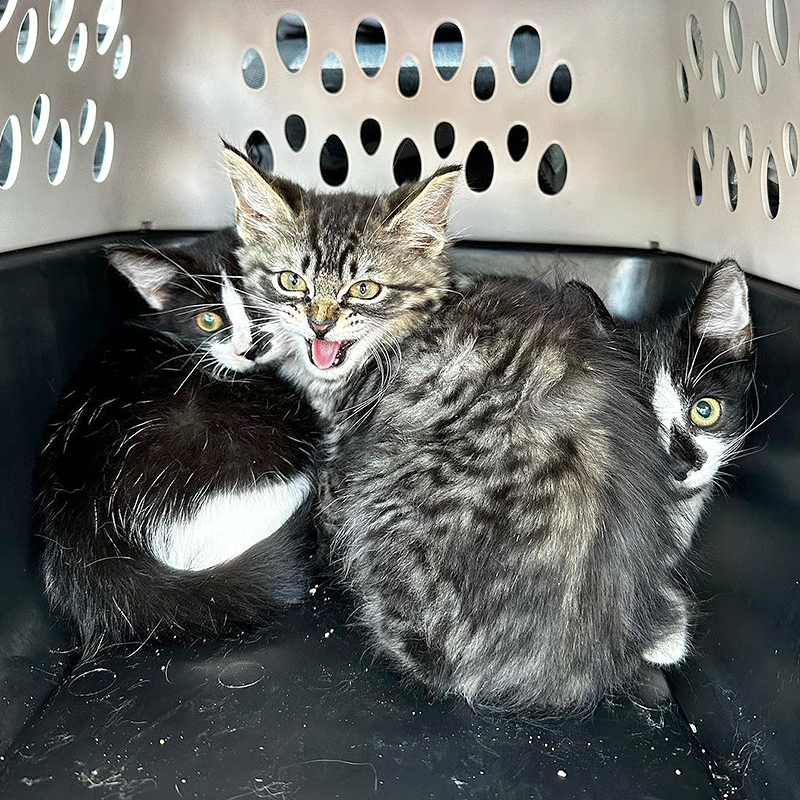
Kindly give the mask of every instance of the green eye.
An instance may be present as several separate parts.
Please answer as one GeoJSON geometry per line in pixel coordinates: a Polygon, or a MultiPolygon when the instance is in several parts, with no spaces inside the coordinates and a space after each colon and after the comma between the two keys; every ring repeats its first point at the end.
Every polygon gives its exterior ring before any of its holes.
{"type": "Polygon", "coordinates": [[[373,299],[381,292],[381,285],[371,280],[363,280],[352,285],[348,291],[348,295],[353,298],[366,300],[373,299]]]}
{"type": "Polygon", "coordinates": [[[215,332],[222,327],[224,322],[222,317],[218,314],[213,312],[207,311],[196,315],[195,321],[198,327],[203,331],[207,333],[215,332]]]}
{"type": "Polygon", "coordinates": [[[286,271],[279,274],[279,283],[280,287],[287,291],[294,292],[304,292],[307,288],[307,283],[301,276],[296,273],[290,271],[286,271]]]}
{"type": "Polygon", "coordinates": [[[722,408],[720,402],[714,398],[707,397],[700,399],[693,404],[690,413],[690,418],[693,423],[700,427],[708,427],[715,424],[721,418],[722,408]]]}

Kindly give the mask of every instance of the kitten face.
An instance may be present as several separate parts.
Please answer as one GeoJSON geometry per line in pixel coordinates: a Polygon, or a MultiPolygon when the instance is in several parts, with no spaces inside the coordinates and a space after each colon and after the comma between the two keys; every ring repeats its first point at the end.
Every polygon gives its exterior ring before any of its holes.
{"type": "Polygon", "coordinates": [[[190,346],[208,367],[239,372],[252,371],[274,359],[271,349],[271,335],[263,329],[264,319],[248,310],[234,251],[238,241],[231,231],[223,231],[205,238],[190,246],[160,250],[119,245],[109,249],[109,258],[116,268],[129,279],[140,294],[157,313],[159,327],[190,346]]]}
{"type": "Polygon", "coordinates": [[[329,382],[343,381],[371,357],[387,360],[396,343],[437,307],[449,283],[449,267],[443,255],[448,204],[459,172],[455,169],[441,170],[423,183],[406,185],[388,195],[324,194],[305,192],[290,182],[265,176],[239,152],[227,147],[225,157],[237,200],[237,228],[244,245],[238,252],[247,291],[269,310],[276,340],[310,377],[329,382]]]}
{"type": "Polygon", "coordinates": [[[645,336],[643,358],[653,381],[653,407],[660,424],[661,438],[671,457],[673,477],[682,490],[691,495],[710,485],[722,467],[741,446],[747,426],[747,401],[754,370],[754,354],[747,288],[741,269],[734,262],[726,262],[714,268],[703,284],[688,317],[681,319],[672,330],[654,330],[645,336]]]}

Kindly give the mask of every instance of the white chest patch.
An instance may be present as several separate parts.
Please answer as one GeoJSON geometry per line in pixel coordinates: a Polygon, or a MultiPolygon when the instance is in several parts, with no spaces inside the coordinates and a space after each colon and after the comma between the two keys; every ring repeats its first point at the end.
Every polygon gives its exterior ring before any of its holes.
{"type": "Polygon", "coordinates": [[[216,493],[204,499],[191,517],[165,521],[154,531],[151,546],[153,555],[166,566],[176,569],[195,571],[204,570],[234,558],[277,531],[311,494],[313,488],[308,476],[299,476],[290,481],[262,485],[237,491],[216,493]]]}

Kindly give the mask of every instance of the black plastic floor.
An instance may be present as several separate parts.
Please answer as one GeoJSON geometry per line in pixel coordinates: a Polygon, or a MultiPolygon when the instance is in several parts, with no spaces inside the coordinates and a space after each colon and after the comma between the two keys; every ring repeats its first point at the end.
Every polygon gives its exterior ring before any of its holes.
{"type": "MultiPolygon", "coordinates": [[[[41,608],[37,583],[25,569],[28,562],[29,473],[43,422],[74,363],[126,303],[113,279],[108,290],[94,241],[0,259],[0,429],[6,449],[0,496],[0,796],[4,798],[272,798],[345,799],[492,798],[667,800],[734,798],[787,800],[800,797],[797,724],[800,720],[800,419],[796,410],[800,385],[799,295],[756,280],[751,283],[758,334],[774,334],[760,342],[759,379],[763,419],[795,392],[779,413],[756,432],[751,443],[767,447],[740,463],[726,497],[718,497],[698,539],[698,588],[703,615],[697,623],[697,655],[682,671],[668,676],[676,701],[621,702],[584,719],[562,720],[477,714],[458,702],[433,702],[373,661],[343,599],[323,586],[264,633],[228,640],[155,648],[147,643],[116,648],[80,665],[41,608]]],[[[560,273],[588,278],[627,315],[682,305],[700,274],[694,263],[662,254],[573,253],[561,259],[560,273]]],[[[552,263],[553,254],[533,250],[471,247],[456,253],[461,264],[492,263],[500,271],[539,270],[552,263]]]]}

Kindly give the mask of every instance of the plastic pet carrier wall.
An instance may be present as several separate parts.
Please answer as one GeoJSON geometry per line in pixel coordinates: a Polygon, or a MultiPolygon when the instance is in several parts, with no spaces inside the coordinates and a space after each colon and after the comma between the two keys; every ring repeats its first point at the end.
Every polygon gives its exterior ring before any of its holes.
{"type": "Polygon", "coordinates": [[[0,0],[0,531],[0,794],[4,797],[409,797],[800,798],[798,656],[800,605],[800,428],[793,392],[800,393],[799,315],[800,251],[798,140],[800,121],[800,0],[461,0],[300,0],[293,4],[260,0],[0,0]],[[734,255],[748,273],[760,347],[758,382],[764,425],[725,498],[717,499],[698,542],[701,605],[694,658],[668,678],[672,704],[658,711],[623,709],[557,724],[496,723],[457,705],[436,705],[412,693],[387,671],[369,665],[363,646],[320,595],[284,623],[282,637],[151,650],[143,645],[79,666],[47,614],[31,561],[32,468],[47,417],[75,366],[131,300],[107,273],[99,247],[120,233],[149,242],[232,223],[233,198],[220,159],[220,136],[245,150],[265,168],[325,191],[388,189],[454,161],[466,165],[452,213],[452,232],[467,243],[455,256],[475,266],[545,267],[558,250],[584,278],[608,287],[615,264],[632,258],[650,277],[651,308],[684,308],[703,263],[734,255]]]}
{"type": "Polygon", "coordinates": [[[270,166],[310,187],[382,188],[450,161],[465,161],[469,191],[459,197],[453,229],[466,239],[659,248],[709,259],[735,252],[751,272],[796,286],[799,200],[797,118],[800,101],[800,9],[777,0],[580,4],[542,3],[307,3],[294,8],[271,2],[125,2],[3,0],[0,20],[3,153],[0,171],[0,247],[9,249],[118,230],[212,227],[230,220],[230,199],[222,171],[215,168],[219,135],[259,150],[270,166]]]}

